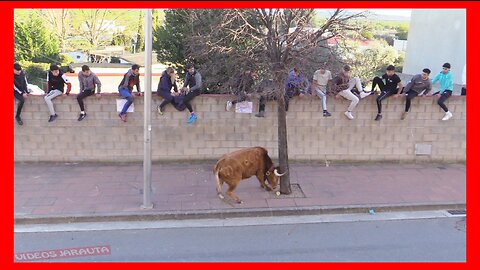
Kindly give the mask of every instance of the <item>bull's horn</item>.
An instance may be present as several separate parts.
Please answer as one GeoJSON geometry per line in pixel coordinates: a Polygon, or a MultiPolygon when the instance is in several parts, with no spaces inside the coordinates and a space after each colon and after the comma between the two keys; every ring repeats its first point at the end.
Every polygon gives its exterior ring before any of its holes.
{"type": "Polygon", "coordinates": [[[279,174],[276,168],[274,171],[274,174],[278,177],[280,177],[286,174],[286,172],[282,174],[279,174]]]}

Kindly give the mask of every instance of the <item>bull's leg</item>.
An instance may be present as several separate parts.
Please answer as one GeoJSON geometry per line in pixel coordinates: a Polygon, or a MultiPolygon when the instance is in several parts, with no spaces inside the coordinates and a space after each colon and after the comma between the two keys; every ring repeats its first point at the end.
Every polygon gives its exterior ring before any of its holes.
{"type": "Polygon", "coordinates": [[[261,173],[257,173],[257,178],[259,181],[262,189],[264,189],[268,191],[272,191],[270,190],[272,189],[265,184],[265,179],[264,174],[260,172],[261,173]]]}
{"type": "Polygon", "coordinates": [[[221,180],[218,174],[219,173],[215,173],[216,179],[216,187],[217,195],[218,195],[220,199],[224,199],[224,196],[221,191],[221,188],[223,184],[223,180],[221,180]]]}
{"type": "MultiPolygon", "coordinates": [[[[226,193],[228,195],[232,198],[238,203],[240,204],[243,203],[241,199],[237,196],[235,195],[233,191],[234,191],[237,185],[236,183],[233,183],[231,184],[227,182],[229,185],[229,187],[226,193]]],[[[239,181],[241,180],[237,181],[238,184],[239,181]]]]}

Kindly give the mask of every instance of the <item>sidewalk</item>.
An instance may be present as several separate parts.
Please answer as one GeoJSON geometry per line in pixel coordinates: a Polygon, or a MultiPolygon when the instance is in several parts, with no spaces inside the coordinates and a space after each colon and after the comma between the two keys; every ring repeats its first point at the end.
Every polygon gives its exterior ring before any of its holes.
{"type": "MultiPolygon", "coordinates": [[[[284,215],[359,212],[367,213],[370,208],[376,211],[447,209],[465,209],[466,195],[466,168],[464,164],[347,164],[329,165],[291,163],[290,167],[292,188],[294,192],[290,195],[277,196],[272,192],[263,191],[255,177],[241,181],[235,192],[244,202],[243,204],[229,204],[218,198],[215,189],[215,179],[212,172],[213,162],[152,165],[152,201],[155,208],[146,210],[141,208],[143,201],[143,171],[142,164],[91,164],[15,163],[15,224],[121,220],[139,220],[201,218],[220,218],[246,216],[284,215]]],[[[226,191],[225,184],[222,191],[226,191]]]]}

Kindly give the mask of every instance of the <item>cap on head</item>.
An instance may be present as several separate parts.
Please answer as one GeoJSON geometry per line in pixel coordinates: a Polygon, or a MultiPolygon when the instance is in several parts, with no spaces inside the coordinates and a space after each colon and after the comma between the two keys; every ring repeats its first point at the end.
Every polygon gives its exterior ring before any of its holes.
{"type": "Polygon", "coordinates": [[[444,63],[442,67],[450,69],[451,67],[450,63],[444,63]]]}
{"type": "Polygon", "coordinates": [[[14,63],[14,69],[18,71],[22,70],[21,65],[17,63],[14,63]]]}
{"type": "Polygon", "coordinates": [[[424,73],[429,74],[431,73],[431,70],[427,68],[426,68],[422,70],[424,73]]]}

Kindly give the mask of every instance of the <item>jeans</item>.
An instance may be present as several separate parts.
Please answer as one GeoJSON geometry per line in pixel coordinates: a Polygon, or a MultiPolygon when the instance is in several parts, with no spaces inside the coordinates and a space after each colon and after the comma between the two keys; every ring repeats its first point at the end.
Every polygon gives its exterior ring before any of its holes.
{"type": "Polygon", "coordinates": [[[83,91],[77,96],[78,105],[79,103],[80,109],[81,111],[85,111],[83,99],[94,94],[94,90],[92,89],[88,89],[83,91]]]}
{"type": "Polygon", "coordinates": [[[45,95],[44,99],[48,107],[50,114],[51,115],[55,115],[55,112],[52,100],[53,99],[63,94],[63,92],[59,90],[52,90],[46,95],[45,95]]]}
{"type": "Polygon", "coordinates": [[[326,90],[326,86],[324,85],[319,85],[315,87],[316,93],[320,98],[321,96],[322,102],[322,107],[324,111],[327,111],[326,98],[327,100],[326,90]]]}
{"type": "Polygon", "coordinates": [[[351,101],[351,102],[348,108],[348,112],[349,110],[350,112],[355,108],[359,101],[359,99],[356,95],[351,92],[351,87],[350,89],[344,90],[340,92],[339,91],[339,95],[345,98],[346,99],[351,101]]]}
{"type": "Polygon", "coordinates": [[[376,100],[377,104],[378,114],[381,114],[382,108],[382,106],[381,101],[395,94],[396,94],[396,90],[384,91],[382,90],[381,94],[378,96],[376,100]]]}
{"type": "Polygon", "coordinates": [[[20,117],[20,116],[24,103],[25,100],[22,94],[17,92],[18,91],[14,91],[14,97],[19,101],[18,104],[17,108],[16,117],[20,117]]]}
{"type": "Polygon", "coordinates": [[[445,90],[441,95],[437,102],[440,107],[446,112],[448,112],[448,109],[444,103],[452,94],[452,90],[445,90]]]}
{"type": "Polygon", "coordinates": [[[356,87],[359,92],[363,91],[363,88],[360,79],[357,77],[351,77],[348,83],[348,89],[346,90],[352,90],[356,85],[356,87]]]}
{"type": "Polygon", "coordinates": [[[184,101],[183,101],[185,105],[191,114],[193,111],[193,109],[190,103],[191,100],[193,100],[193,98],[199,95],[200,95],[201,91],[200,89],[196,89],[198,90],[190,91],[189,91],[187,95],[185,95],[184,101]]]}
{"type": "Polygon", "coordinates": [[[126,99],[127,99],[127,101],[122,109],[121,114],[126,114],[127,111],[130,105],[133,103],[134,99],[134,98],[130,90],[126,88],[120,87],[119,86],[119,91],[120,95],[126,99]]]}
{"type": "Polygon", "coordinates": [[[161,90],[156,93],[163,98],[163,100],[161,104],[159,105],[160,109],[163,109],[166,105],[170,103],[174,104],[174,98],[170,92],[168,91],[161,91],[161,90]]]}
{"type": "Polygon", "coordinates": [[[410,108],[411,104],[411,100],[414,99],[417,95],[418,97],[418,93],[412,90],[407,92],[406,103],[405,112],[408,112],[410,108]]]}

